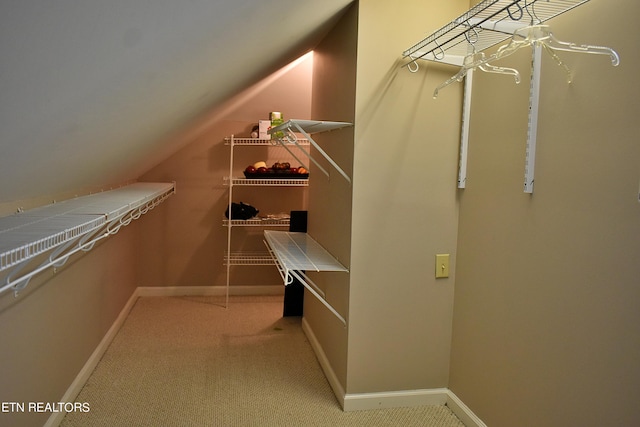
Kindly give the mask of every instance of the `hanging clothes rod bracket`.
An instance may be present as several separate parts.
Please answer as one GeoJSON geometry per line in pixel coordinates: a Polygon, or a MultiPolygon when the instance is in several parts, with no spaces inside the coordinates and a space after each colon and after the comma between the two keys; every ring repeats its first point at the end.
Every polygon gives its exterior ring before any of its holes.
{"type": "Polygon", "coordinates": [[[620,58],[616,51],[608,47],[564,42],[556,39],[545,22],[589,1],[585,0],[483,0],[460,16],[403,52],[404,57],[409,58],[408,68],[412,73],[419,70],[418,59],[446,62],[441,60],[458,56],[463,58],[459,72],[435,88],[433,98],[437,97],[440,90],[455,82],[466,81],[463,102],[463,119],[461,136],[458,187],[464,189],[466,182],[467,149],[469,136],[469,119],[471,99],[471,82],[473,70],[513,75],[517,84],[520,79],[518,70],[495,66],[490,63],[509,56],[524,47],[531,47],[533,51],[532,68],[530,87],[528,127],[526,151],[524,192],[533,193],[541,67],[541,51],[546,51],[565,72],[569,83],[573,80],[570,70],[558,55],[559,51],[605,55],[609,56],[613,66],[619,66],[620,58]],[[507,44],[499,47],[495,53],[485,56],[481,52],[506,40],[507,44]]]}

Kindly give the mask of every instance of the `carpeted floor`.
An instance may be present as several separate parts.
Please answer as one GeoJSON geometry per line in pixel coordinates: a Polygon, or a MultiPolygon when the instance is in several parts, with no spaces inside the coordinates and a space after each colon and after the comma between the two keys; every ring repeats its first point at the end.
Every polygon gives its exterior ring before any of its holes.
{"type": "Polygon", "coordinates": [[[465,427],[445,406],[429,406],[343,413],[302,330],[300,318],[292,317],[282,318],[282,297],[232,297],[229,308],[225,309],[215,297],[148,297],[139,298],[124,324],[75,401],[90,404],[90,412],[67,413],[61,426],[283,426],[410,426],[465,427]]]}

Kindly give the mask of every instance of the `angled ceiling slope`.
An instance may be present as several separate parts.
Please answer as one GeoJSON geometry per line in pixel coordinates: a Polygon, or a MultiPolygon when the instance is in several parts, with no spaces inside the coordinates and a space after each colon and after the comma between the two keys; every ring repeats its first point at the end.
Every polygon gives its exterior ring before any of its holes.
{"type": "Polygon", "coordinates": [[[101,186],[134,179],[145,171],[149,158],[169,140],[167,136],[185,126],[199,115],[219,105],[244,87],[257,81],[314,47],[352,0],[178,0],[146,1],[58,0],[51,2],[26,0],[0,3],[0,92],[3,98],[0,107],[0,203],[101,186]]]}

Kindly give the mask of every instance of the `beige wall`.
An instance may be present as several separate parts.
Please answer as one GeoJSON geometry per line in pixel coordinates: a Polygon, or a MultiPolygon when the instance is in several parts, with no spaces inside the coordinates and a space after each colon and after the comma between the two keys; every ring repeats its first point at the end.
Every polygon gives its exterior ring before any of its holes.
{"type": "MultiPolygon", "coordinates": [[[[138,223],[145,221],[144,216],[112,237],[103,241],[85,255],[72,257],[65,266],[57,269],[57,274],[50,269],[35,277],[16,299],[11,291],[0,295],[0,387],[0,402],[54,402],[58,402],[62,397],[115,320],[135,289],[136,229],[138,223]]],[[[0,413],[0,426],[43,426],[51,413],[0,413]]]]}
{"type": "MultiPolygon", "coordinates": [[[[357,7],[351,7],[331,32],[315,50],[312,113],[312,119],[335,121],[354,122],[357,22],[357,7]]],[[[345,179],[313,150],[314,155],[319,158],[330,174],[328,178],[316,172],[310,183],[308,232],[343,264],[348,267],[350,263],[351,198],[352,186],[345,179]]],[[[304,309],[304,316],[320,343],[338,380],[345,387],[347,369],[347,330],[341,322],[311,295],[306,293],[304,309]]],[[[353,126],[343,129],[313,135],[314,139],[351,178],[353,171],[353,126]]],[[[312,280],[325,291],[327,300],[345,318],[349,317],[349,273],[308,273],[312,280]]]]}
{"type": "Polygon", "coordinates": [[[408,2],[364,1],[360,3],[358,38],[358,60],[354,168],[349,343],[347,393],[412,390],[446,387],[448,382],[452,306],[455,274],[445,279],[434,278],[435,253],[449,253],[455,267],[457,230],[456,170],[461,111],[460,106],[461,87],[455,87],[437,100],[432,99],[433,88],[456,72],[449,67],[423,64],[418,73],[412,74],[402,64],[401,53],[424,36],[468,8],[468,0],[445,2],[412,1],[408,2]]]}
{"type": "Polygon", "coordinates": [[[426,26],[435,27],[447,17],[465,10],[467,1],[450,2],[446,7],[413,2],[392,3],[381,1],[366,1],[351,10],[318,49],[313,97],[314,119],[349,120],[355,114],[353,158],[346,149],[351,145],[346,132],[326,136],[324,144],[354,179],[351,189],[336,173],[328,182],[314,181],[310,193],[310,233],[350,268],[350,273],[321,273],[313,276],[327,293],[327,299],[349,320],[346,330],[328,311],[313,300],[305,302],[305,315],[321,345],[343,390],[346,394],[442,387],[447,385],[453,292],[453,277],[436,282],[433,276],[434,254],[447,251],[455,259],[457,215],[456,190],[457,139],[460,118],[459,89],[453,89],[451,98],[433,102],[429,92],[453,70],[427,66],[415,75],[398,66],[401,52],[422,36],[426,26]]]}
{"type": "MultiPolygon", "coordinates": [[[[429,32],[467,9],[467,0],[444,2],[365,0],[349,11],[318,49],[314,61],[302,63],[249,89],[175,139],[184,148],[143,176],[143,180],[177,181],[177,193],[165,204],[57,273],[40,276],[17,300],[10,294],[0,295],[1,401],[58,401],[137,286],[223,285],[225,276],[222,261],[227,235],[221,221],[227,200],[222,178],[228,171],[228,148],[221,141],[230,134],[247,134],[251,124],[273,110],[283,111],[287,117],[353,121],[356,126],[317,138],[354,180],[350,187],[335,172],[329,181],[315,174],[307,197],[293,192],[276,196],[245,194],[263,211],[309,203],[310,233],[350,268],[350,273],[313,275],[330,300],[350,321],[346,330],[313,298],[305,298],[305,315],[346,394],[448,387],[491,427],[526,425],[564,426],[634,425],[640,422],[637,408],[640,358],[639,323],[640,229],[638,125],[635,117],[640,93],[634,79],[639,61],[635,52],[637,3],[630,0],[593,1],[552,21],[556,35],[563,40],[613,46],[622,55],[622,65],[613,69],[605,57],[560,53],[574,73],[574,82],[568,86],[560,69],[545,56],[534,195],[522,193],[528,97],[528,54],[523,51],[499,65],[519,67],[525,82],[517,87],[510,78],[476,72],[467,189],[456,190],[457,152],[460,122],[461,85],[451,85],[433,101],[431,91],[457,70],[447,66],[423,64],[415,75],[400,67],[400,52],[429,32]],[[435,253],[451,253],[451,278],[436,280],[433,276],[435,253]]],[[[238,270],[234,284],[281,285],[281,279],[273,267],[238,270]]],[[[0,424],[42,425],[46,417],[1,414],[0,424]]],[[[17,201],[0,206],[2,212],[15,211],[17,201]]]]}
{"type": "Polygon", "coordinates": [[[640,152],[638,119],[640,92],[636,79],[639,62],[637,51],[638,29],[635,18],[640,15],[640,5],[634,0],[593,1],[549,22],[559,40],[614,47],[621,56],[621,66],[614,68],[606,57],[558,52],[575,76],[569,86],[561,69],[544,53],[534,195],[522,193],[526,141],[530,50],[503,61],[499,65],[517,67],[523,74],[523,83],[516,87],[510,78],[480,73],[475,74],[467,188],[461,194],[450,387],[482,420],[492,427],[529,426],[628,426],[640,424],[638,405],[640,377],[640,289],[640,204],[638,200],[640,152]]]}
{"type": "MultiPolygon", "coordinates": [[[[308,56],[256,84],[201,119],[200,123],[189,128],[184,135],[176,137],[176,142],[185,147],[140,177],[145,181],[176,181],[176,193],[170,205],[160,211],[144,224],[138,280],[141,286],[221,286],[226,284],[226,267],[222,264],[227,245],[227,228],[221,225],[228,202],[228,188],[222,179],[229,174],[229,146],[223,140],[233,134],[238,137],[249,137],[252,126],[260,120],[268,119],[270,111],[281,111],[286,118],[308,119],[310,114],[313,56],[308,56]]],[[[259,209],[262,214],[287,212],[306,208],[306,188],[234,187],[234,201],[248,203],[259,209]]],[[[248,267],[232,267],[231,286],[282,286],[282,280],[274,266],[248,267]]],[[[271,162],[287,160],[291,156],[282,148],[238,147],[235,151],[234,176],[241,176],[245,167],[260,160],[271,162]]],[[[264,250],[262,230],[235,227],[232,250],[264,250]]]]}
{"type": "MultiPolygon", "coordinates": [[[[224,137],[234,133],[248,136],[253,121],[268,117],[268,111],[282,110],[288,118],[308,118],[310,109],[312,58],[306,58],[252,87],[175,137],[177,144],[185,144],[185,148],[139,180],[176,181],[177,193],[160,206],[82,256],[76,256],[54,274],[52,268],[37,276],[16,299],[11,291],[0,295],[0,379],[0,402],[55,402],[59,401],[117,317],[137,286],[198,285],[221,285],[225,283],[222,259],[227,240],[222,220],[227,199],[221,176],[228,173],[228,149],[223,142],[224,137]]],[[[305,190],[278,189],[278,193],[262,194],[255,204],[277,212],[306,205],[305,190]]],[[[233,283],[282,285],[281,279],[274,267],[248,268],[238,271],[233,283]]],[[[14,201],[0,205],[0,214],[10,214],[18,208],[26,209],[84,194],[87,190],[80,189],[43,198],[14,201]]],[[[0,413],[0,425],[42,426],[50,414],[0,413]]],[[[280,151],[258,149],[259,153],[240,154],[237,174],[241,174],[242,165],[255,155],[276,159],[280,151]]]]}

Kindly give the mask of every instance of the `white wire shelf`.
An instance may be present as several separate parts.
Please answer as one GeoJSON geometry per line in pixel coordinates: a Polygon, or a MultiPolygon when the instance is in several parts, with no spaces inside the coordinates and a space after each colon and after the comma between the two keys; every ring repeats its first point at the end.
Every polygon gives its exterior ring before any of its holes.
{"type": "Polygon", "coordinates": [[[106,215],[96,215],[58,214],[59,216],[48,217],[39,215],[22,214],[11,217],[0,218],[0,272],[46,252],[79,236],[97,229],[106,223],[106,215]]]}
{"type": "Polygon", "coordinates": [[[472,46],[474,51],[479,52],[500,43],[513,35],[513,31],[509,32],[501,29],[509,27],[543,23],[580,5],[590,0],[484,0],[466,12],[404,51],[403,56],[409,58],[412,64],[418,59],[423,59],[461,65],[462,58],[469,54],[472,46]]]}
{"type": "Polygon", "coordinates": [[[224,265],[231,265],[248,266],[252,265],[255,266],[274,265],[275,261],[269,253],[264,251],[262,252],[232,252],[229,254],[225,254],[224,261],[224,265]]]}
{"type": "MultiPolygon", "coordinates": [[[[325,132],[344,128],[354,125],[351,123],[343,122],[292,119],[274,128],[269,129],[268,133],[271,135],[295,157],[299,162],[300,160],[288,147],[293,144],[301,148],[296,134],[302,134],[304,137],[315,149],[350,185],[352,180],[348,175],[322,148],[310,135],[316,133],[325,132]]],[[[308,159],[322,172],[328,177],[330,176],[329,172],[313,157],[310,151],[302,149],[308,159]]]]}
{"type": "MultiPolygon", "coordinates": [[[[232,143],[237,146],[278,146],[281,144],[275,139],[269,139],[247,138],[238,138],[234,136],[233,138],[227,137],[224,139],[225,145],[229,145],[232,143]]],[[[299,145],[309,145],[309,141],[302,137],[299,137],[297,141],[299,145]]],[[[288,143],[292,145],[294,143],[288,143]]]]}
{"type": "Polygon", "coordinates": [[[546,22],[585,3],[590,0],[483,0],[465,13],[404,51],[403,56],[409,60],[404,64],[413,74],[419,70],[419,59],[461,66],[457,73],[435,89],[434,98],[438,96],[439,90],[451,84],[465,80],[458,177],[458,188],[465,188],[467,175],[466,171],[470,124],[472,83],[474,70],[489,72],[513,76],[517,84],[521,81],[517,69],[494,66],[493,62],[503,59],[524,47],[532,47],[531,75],[530,80],[528,126],[525,154],[524,193],[533,193],[539,102],[541,83],[541,56],[543,48],[567,74],[567,81],[571,83],[571,72],[555,51],[609,55],[613,66],[619,65],[619,56],[612,48],[564,42],[555,38],[546,22]],[[507,40],[509,41],[488,56],[482,51],[507,40]]]}
{"type": "Polygon", "coordinates": [[[287,272],[291,270],[334,271],[346,272],[349,270],[337,260],[325,249],[311,237],[307,233],[301,232],[289,232],[283,231],[265,230],[264,234],[279,263],[287,272]]]}
{"type": "Polygon", "coordinates": [[[283,218],[279,219],[271,218],[254,218],[256,219],[240,220],[233,220],[223,219],[223,225],[227,226],[229,225],[233,226],[252,227],[263,227],[267,226],[274,227],[288,227],[290,224],[290,218],[283,218]]]}
{"type": "MultiPolygon", "coordinates": [[[[310,143],[304,135],[298,134],[292,135],[295,140],[283,142],[271,137],[265,138],[239,138],[233,135],[224,139],[225,145],[229,146],[229,173],[223,177],[223,184],[228,187],[228,207],[233,204],[235,187],[244,187],[247,192],[247,187],[260,188],[265,191],[276,191],[274,187],[298,189],[292,191],[304,191],[309,184],[308,173],[303,174],[284,173],[280,171],[272,171],[264,174],[260,173],[243,175],[236,167],[236,149],[240,147],[250,147],[259,148],[260,157],[266,162],[283,161],[294,163],[293,159],[308,170],[306,163],[302,161],[309,149],[310,143]],[[269,186],[274,190],[264,190],[269,186]]],[[[289,216],[285,214],[264,215],[246,220],[223,218],[223,226],[227,227],[227,245],[224,257],[224,264],[226,268],[226,307],[229,302],[229,294],[232,266],[256,266],[265,265],[272,266],[276,263],[268,252],[232,251],[232,246],[233,235],[236,227],[273,228],[288,228],[290,223],[289,216]]],[[[246,159],[250,151],[243,154],[242,159],[246,159]]]]}
{"type": "Polygon", "coordinates": [[[328,272],[346,272],[350,271],[316,241],[305,232],[293,232],[266,230],[264,232],[267,246],[284,281],[285,286],[289,285],[296,279],[330,311],[337,318],[346,326],[346,319],[327,301],[325,293],[306,275],[305,271],[328,272]]]}
{"type": "Polygon", "coordinates": [[[20,289],[26,285],[32,276],[51,266],[64,264],[70,255],[80,250],[88,251],[96,241],[118,232],[121,226],[127,225],[159,204],[175,192],[175,183],[136,183],[121,188],[56,203],[42,207],[0,218],[0,272],[12,268],[14,269],[0,285],[0,292],[19,285],[20,289]],[[13,277],[34,258],[52,250],[51,259],[26,275],[13,277]]]}
{"type": "MultiPolygon", "coordinates": [[[[238,177],[234,177],[232,180],[232,186],[279,186],[300,187],[304,187],[308,186],[309,182],[309,178],[291,179],[284,178],[266,179],[250,179],[238,177]]],[[[224,176],[224,185],[229,185],[229,178],[224,176]]]]}
{"type": "Polygon", "coordinates": [[[269,134],[292,130],[295,132],[297,130],[302,133],[303,132],[309,134],[319,133],[338,129],[351,126],[353,124],[346,122],[325,121],[311,120],[292,119],[284,123],[269,130],[269,134]]]}

